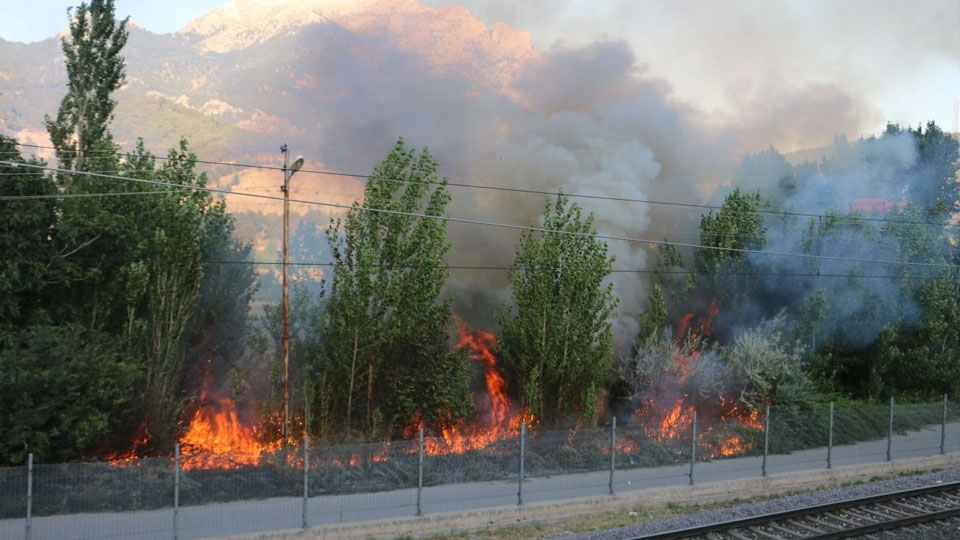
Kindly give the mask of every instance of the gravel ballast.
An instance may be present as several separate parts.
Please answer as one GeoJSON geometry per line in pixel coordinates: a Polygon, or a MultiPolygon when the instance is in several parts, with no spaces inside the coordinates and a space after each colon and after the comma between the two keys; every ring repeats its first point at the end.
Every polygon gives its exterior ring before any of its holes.
{"type": "MultiPolygon", "coordinates": [[[[881,494],[894,491],[918,488],[935,484],[960,481],[960,469],[951,469],[944,471],[901,477],[880,481],[762,501],[733,506],[702,511],[662,520],[603,531],[568,536],[565,540],[618,540],[671,530],[680,529],[789,510],[804,507],[881,494]]],[[[959,534],[949,538],[960,538],[959,534]]]]}

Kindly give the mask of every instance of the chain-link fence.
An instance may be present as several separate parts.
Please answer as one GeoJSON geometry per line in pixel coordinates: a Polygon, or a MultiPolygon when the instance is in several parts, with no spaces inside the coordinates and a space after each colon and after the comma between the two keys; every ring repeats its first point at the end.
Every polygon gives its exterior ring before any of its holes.
{"type": "Polygon", "coordinates": [[[0,539],[185,539],[215,537],[325,525],[622,493],[640,489],[729,480],[763,475],[924,456],[960,451],[960,404],[953,402],[902,404],[891,401],[888,405],[850,407],[820,406],[802,410],[771,408],[732,418],[698,418],[692,410],[653,422],[612,422],[610,426],[552,431],[525,427],[513,436],[491,440],[468,436],[449,440],[428,437],[373,444],[311,448],[306,444],[265,453],[255,459],[232,460],[230,455],[180,454],[178,448],[173,457],[102,463],[43,464],[30,461],[24,466],[0,468],[0,539]]]}

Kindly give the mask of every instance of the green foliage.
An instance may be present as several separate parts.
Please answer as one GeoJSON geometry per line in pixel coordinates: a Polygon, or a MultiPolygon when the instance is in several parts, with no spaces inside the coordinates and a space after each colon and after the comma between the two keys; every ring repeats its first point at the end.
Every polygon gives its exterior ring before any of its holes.
{"type": "Polygon", "coordinates": [[[764,247],[766,230],[763,220],[758,211],[761,201],[760,194],[746,195],[737,188],[726,197],[721,208],[716,215],[712,212],[701,217],[700,230],[700,240],[702,245],[717,249],[701,249],[697,254],[695,267],[699,273],[709,275],[720,270],[723,264],[728,261],[740,262],[746,259],[746,253],[737,250],[758,250],[764,247]]]}
{"type": "Polygon", "coordinates": [[[932,216],[939,218],[949,217],[950,213],[956,211],[960,192],[960,187],[955,176],[960,155],[960,142],[931,121],[924,126],[903,130],[899,125],[888,124],[884,136],[889,137],[905,132],[913,136],[916,143],[918,155],[917,161],[906,174],[913,180],[908,186],[907,197],[912,203],[919,204],[932,216]]]}
{"type": "Polygon", "coordinates": [[[446,333],[451,324],[450,301],[439,297],[449,271],[443,258],[448,249],[443,212],[450,199],[445,180],[436,180],[437,162],[425,148],[419,154],[400,139],[386,158],[374,170],[367,182],[362,207],[356,202],[345,218],[331,223],[326,235],[336,264],[322,331],[326,346],[317,373],[328,385],[316,391],[324,397],[319,412],[322,433],[339,427],[349,433],[359,423],[371,434],[377,415],[384,419],[383,429],[393,433],[421,417],[426,420],[455,419],[470,413],[466,357],[450,350],[446,333]],[[412,217],[412,212],[431,217],[412,217]]]}
{"type": "MultiPolygon", "coordinates": [[[[0,222],[0,306],[0,320],[9,323],[23,323],[43,317],[43,313],[36,312],[40,297],[48,292],[49,286],[58,279],[53,248],[50,236],[56,221],[56,199],[35,199],[31,200],[15,200],[0,202],[3,218],[0,222]]],[[[0,166],[0,196],[47,196],[56,193],[56,187],[52,180],[42,175],[39,170],[20,167],[0,166]]],[[[0,136],[0,153],[5,161],[37,165],[42,163],[34,161],[25,162],[11,139],[0,136]]]]}
{"type": "Polygon", "coordinates": [[[62,167],[75,170],[93,170],[85,160],[107,136],[107,128],[113,117],[116,101],[111,94],[121,87],[125,79],[125,63],[120,53],[128,39],[127,20],[116,22],[114,0],[91,0],[90,4],[82,2],[74,13],[71,9],[70,39],[61,38],[61,46],[65,57],[68,80],[68,90],[62,101],[55,121],[46,116],[46,124],[62,167]]]}
{"type": "Polygon", "coordinates": [[[0,430],[5,434],[0,440],[0,464],[17,465],[24,463],[28,452],[33,452],[40,462],[68,461],[102,447],[119,426],[121,416],[116,413],[134,397],[130,391],[138,375],[134,365],[126,361],[117,341],[108,335],[73,324],[54,326],[38,324],[19,328],[0,326],[0,411],[0,430]]]}
{"type": "Polygon", "coordinates": [[[569,205],[562,193],[554,201],[547,200],[542,234],[523,233],[510,274],[514,306],[503,305],[497,315],[502,328],[500,346],[504,361],[522,405],[528,408],[540,421],[548,423],[559,422],[571,413],[580,413],[589,425],[595,422],[597,396],[611,368],[612,340],[611,319],[615,313],[617,303],[610,284],[603,285],[612,270],[613,257],[607,256],[607,245],[594,237],[593,215],[583,218],[578,204],[569,205]]]}
{"type": "Polygon", "coordinates": [[[747,271],[753,262],[747,250],[761,250],[765,247],[767,228],[759,211],[762,201],[759,194],[747,195],[737,188],[725,198],[720,210],[716,214],[711,212],[701,217],[700,230],[700,244],[706,246],[695,251],[694,272],[689,274],[685,292],[687,297],[685,311],[695,312],[701,310],[707,298],[713,299],[720,307],[724,315],[738,321],[742,313],[750,310],[757,293],[757,278],[747,271]]]}
{"type": "Polygon", "coordinates": [[[648,296],[649,305],[648,309],[641,317],[640,341],[644,341],[654,334],[658,333],[668,325],[669,321],[669,317],[666,306],[666,303],[661,286],[654,283],[648,296]]]}
{"type": "MultiPolygon", "coordinates": [[[[242,339],[254,275],[249,268],[207,273],[207,259],[244,259],[250,249],[232,240],[233,224],[222,203],[215,203],[209,193],[179,188],[162,189],[126,180],[86,174],[63,174],[58,181],[13,167],[0,169],[0,193],[7,195],[49,195],[61,192],[68,197],[4,202],[4,215],[14,218],[0,222],[0,246],[5,256],[0,266],[0,328],[4,328],[0,346],[6,395],[18,402],[3,409],[12,413],[10,445],[0,447],[0,460],[17,460],[27,449],[48,458],[66,460],[129,445],[134,431],[145,424],[154,446],[168,452],[178,429],[178,420],[192,386],[183,377],[198,355],[211,362],[217,350],[231,351],[223,357],[238,355],[236,342],[242,339]],[[136,196],[75,198],[70,196],[115,192],[142,193],[136,196]]],[[[117,176],[162,181],[189,188],[206,184],[205,176],[195,171],[196,159],[182,140],[160,166],[139,140],[134,151],[121,161],[108,128],[116,103],[112,96],[124,80],[124,61],[120,54],[127,38],[125,21],[115,21],[113,0],[97,0],[79,6],[71,20],[70,38],[62,40],[69,85],[55,120],[46,121],[61,167],[78,171],[117,171],[117,176]]],[[[0,146],[20,161],[13,142],[1,139],[0,146]]]]}
{"type": "Polygon", "coordinates": [[[812,404],[814,397],[814,389],[807,374],[800,350],[793,344],[786,342],[784,335],[786,318],[783,312],[775,318],[764,321],[757,327],[745,331],[731,344],[720,349],[720,354],[723,359],[727,384],[738,393],[737,399],[753,409],[758,409],[767,404],[775,404],[787,407],[804,407],[812,404]]]}

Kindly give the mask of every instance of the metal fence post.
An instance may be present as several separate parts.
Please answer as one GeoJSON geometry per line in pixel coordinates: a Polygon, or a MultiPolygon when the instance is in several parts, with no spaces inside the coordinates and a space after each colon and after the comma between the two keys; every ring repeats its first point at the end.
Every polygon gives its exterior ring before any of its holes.
{"type": "Polygon", "coordinates": [[[418,457],[418,476],[417,499],[417,503],[416,516],[422,516],[422,498],[423,476],[424,446],[424,431],[423,427],[420,427],[419,432],[418,457]]]}
{"type": "Polygon", "coordinates": [[[523,484],[524,470],[525,448],[525,443],[526,427],[525,423],[521,423],[520,440],[520,452],[519,471],[518,494],[518,505],[523,506],[523,484]]]}
{"type": "Polygon", "coordinates": [[[827,460],[827,469],[832,469],[832,451],[833,441],[834,419],[834,402],[831,401],[829,407],[829,418],[828,437],[827,460]]]}
{"type": "Polygon", "coordinates": [[[892,461],[892,440],[893,430],[894,408],[894,398],[895,397],[891,396],[889,402],[889,412],[888,435],[886,457],[886,461],[888,462],[892,461]]]}
{"type": "Polygon", "coordinates": [[[947,418],[948,406],[948,394],[944,394],[943,398],[942,419],[941,433],[940,444],[940,454],[943,455],[945,454],[945,434],[947,418]]]}
{"type": "Polygon", "coordinates": [[[303,488],[302,515],[302,528],[305,529],[308,527],[307,519],[308,505],[308,481],[309,459],[309,435],[305,433],[304,438],[303,475],[303,488]]]}
{"type": "Polygon", "coordinates": [[[33,479],[33,453],[29,453],[27,463],[27,481],[26,504],[25,531],[25,540],[31,540],[32,515],[33,479]]]}
{"type": "Polygon", "coordinates": [[[614,496],[614,476],[616,460],[616,416],[614,415],[612,419],[611,430],[610,455],[609,485],[609,494],[614,496]]]}
{"type": "Polygon", "coordinates": [[[178,442],[175,447],[174,492],[173,524],[173,536],[174,540],[178,540],[178,523],[179,501],[180,466],[180,445],[178,442]]]}
{"type": "Polygon", "coordinates": [[[767,477],[767,460],[769,449],[770,412],[770,405],[767,403],[765,413],[764,440],[764,450],[762,462],[762,476],[767,477]]]}
{"type": "Polygon", "coordinates": [[[692,436],[689,475],[689,485],[694,485],[694,465],[696,460],[697,438],[697,432],[696,428],[697,420],[697,414],[694,410],[691,426],[692,436]]]}

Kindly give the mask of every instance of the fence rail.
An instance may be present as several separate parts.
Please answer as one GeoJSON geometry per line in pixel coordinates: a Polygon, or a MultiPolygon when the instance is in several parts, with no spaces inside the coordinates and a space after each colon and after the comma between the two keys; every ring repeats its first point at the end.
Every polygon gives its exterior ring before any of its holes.
{"type": "Polygon", "coordinates": [[[618,493],[643,488],[713,481],[960,451],[960,409],[944,397],[943,402],[851,408],[824,407],[805,411],[765,409],[748,426],[736,421],[697,420],[696,416],[674,425],[614,423],[607,427],[551,431],[529,430],[524,425],[516,436],[463,453],[442,453],[442,443],[419,433],[417,439],[378,444],[316,447],[305,437],[302,446],[264,455],[257,465],[232,464],[220,459],[218,469],[184,468],[179,444],[170,458],[147,458],[125,463],[36,464],[31,453],[24,466],[0,468],[0,538],[15,540],[128,538],[176,540],[309,527],[323,524],[376,519],[618,493]]]}

